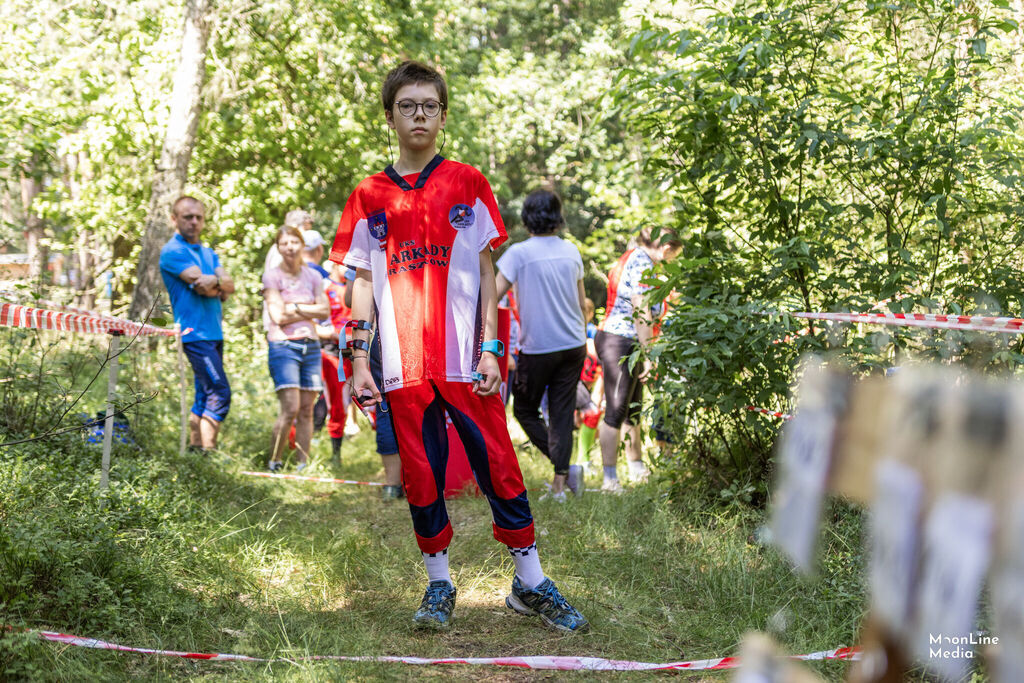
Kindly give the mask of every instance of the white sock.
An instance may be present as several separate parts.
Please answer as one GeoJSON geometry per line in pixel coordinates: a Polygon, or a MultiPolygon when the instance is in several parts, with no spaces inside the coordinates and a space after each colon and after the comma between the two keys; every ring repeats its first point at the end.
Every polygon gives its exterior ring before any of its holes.
{"type": "Polygon", "coordinates": [[[448,582],[453,585],[449,570],[448,553],[447,549],[434,553],[422,553],[428,576],[428,581],[443,580],[448,582]]]}
{"type": "Polygon", "coordinates": [[[641,460],[635,460],[637,461],[630,460],[628,463],[630,475],[633,478],[645,476],[648,472],[648,469],[645,463],[641,460]]]}
{"type": "Polygon", "coordinates": [[[515,572],[523,586],[531,589],[543,582],[545,578],[540,563],[536,544],[523,548],[508,548],[515,565],[515,572]]]}

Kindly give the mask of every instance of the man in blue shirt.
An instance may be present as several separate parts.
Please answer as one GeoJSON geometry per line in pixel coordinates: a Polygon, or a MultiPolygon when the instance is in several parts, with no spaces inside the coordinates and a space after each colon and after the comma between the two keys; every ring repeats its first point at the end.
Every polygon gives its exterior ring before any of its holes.
{"type": "Polygon", "coordinates": [[[195,383],[195,398],[190,417],[190,449],[208,451],[216,448],[218,432],[230,406],[231,392],[223,367],[223,336],[221,324],[221,304],[235,289],[233,281],[226,273],[214,251],[200,243],[200,235],[205,225],[205,205],[191,196],[182,196],[173,204],[171,218],[177,232],[161,250],[160,263],[161,275],[169,294],[175,321],[185,333],[182,338],[184,350],[194,371],[195,383]]]}

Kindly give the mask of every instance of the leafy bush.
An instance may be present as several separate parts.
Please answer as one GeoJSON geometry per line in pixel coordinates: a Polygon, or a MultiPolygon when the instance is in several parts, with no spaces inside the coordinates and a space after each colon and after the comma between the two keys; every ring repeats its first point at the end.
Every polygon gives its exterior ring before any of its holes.
{"type": "Polygon", "coordinates": [[[693,468],[724,491],[762,491],[776,424],[742,410],[747,404],[783,410],[800,351],[831,351],[863,373],[905,361],[907,355],[969,362],[1005,371],[1022,361],[1018,339],[974,342],[975,334],[887,331],[864,326],[807,324],[759,314],[774,311],[865,311],[884,303],[892,310],[1020,314],[1023,285],[1018,259],[1024,236],[1020,94],[1006,80],[1013,71],[1010,42],[999,42],[1018,27],[1005,3],[818,3],[813,0],[742,0],[729,8],[673,24],[646,19],[630,50],[636,62],[614,97],[637,105],[629,111],[633,127],[649,141],[648,166],[676,206],[672,227],[686,236],[682,262],[665,268],[667,281],[654,298],[675,297],[659,343],[651,352],[659,362],[655,415],[664,417],[681,446],[671,465],[675,471],[693,468]],[[787,339],[799,327],[809,334],[787,339]]]}

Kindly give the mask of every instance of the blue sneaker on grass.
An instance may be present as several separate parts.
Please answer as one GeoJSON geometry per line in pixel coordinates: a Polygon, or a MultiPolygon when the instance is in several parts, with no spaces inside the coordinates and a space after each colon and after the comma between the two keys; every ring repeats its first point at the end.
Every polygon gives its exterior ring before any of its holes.
{"type": "Polygon", "coordinates": [[[551,579],[547,578],[534,589],[528,589],[523,586],[518,576],[513,579],[511,594],[506,598],[506,606],[521,614],[528,615],[538,615],[549,626],[558,630],[569,632],[581,632],[589,629],[589,624],[582,614],[567,602],[551,579]]]}
{"type": "Polygon", "coordinates": [[[450,627],[452,619],[456,596],[456,588],[446,580],[436,580],[429,583],[420,606],[413,616],[414,623],[420,627],[443,630],[450,627]]]}

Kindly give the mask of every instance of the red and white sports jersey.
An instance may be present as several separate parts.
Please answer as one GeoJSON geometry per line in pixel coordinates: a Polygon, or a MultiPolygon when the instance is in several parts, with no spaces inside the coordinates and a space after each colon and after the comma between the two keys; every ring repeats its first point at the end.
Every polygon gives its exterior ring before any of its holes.
{"type": "Polygon", "coordinates": [[[479,360],[483,329],[480,296],[479,252],[498,246],[508,238],[491,189],[485,177],[473,167],[437,156],[416,176],[402,177],[391,167],[360,182],[347,201],[329,259],[372,272],[375,305],[382,344],[382,391],[412,386],[428,380],[470,382],[479,360]]]}

